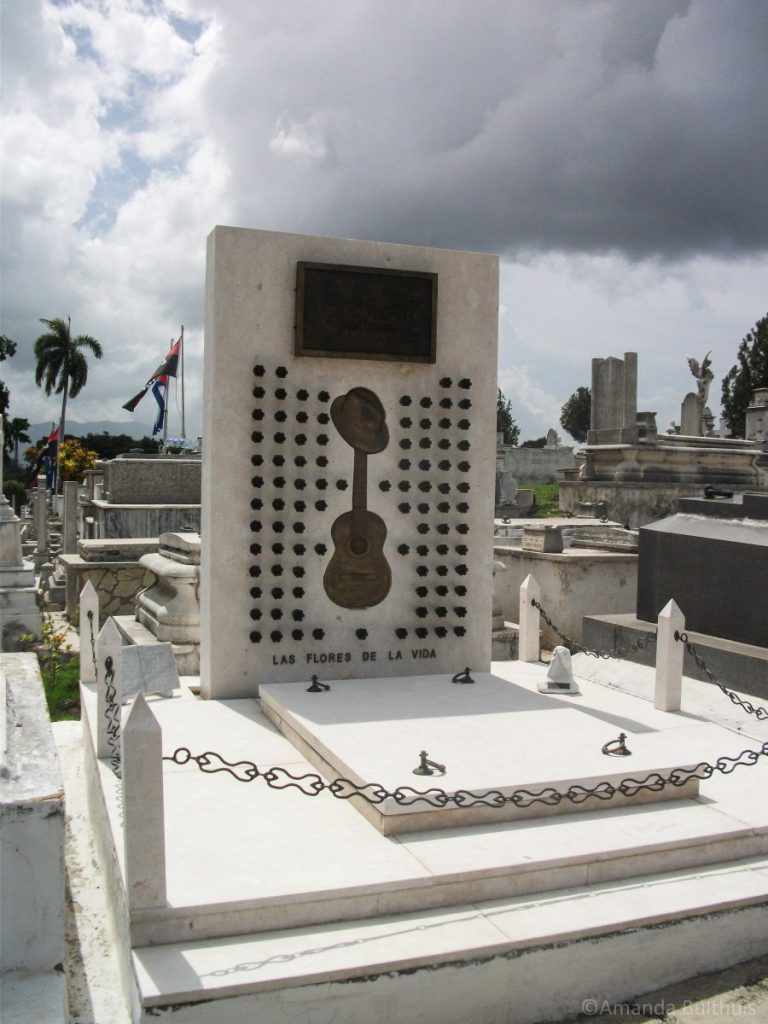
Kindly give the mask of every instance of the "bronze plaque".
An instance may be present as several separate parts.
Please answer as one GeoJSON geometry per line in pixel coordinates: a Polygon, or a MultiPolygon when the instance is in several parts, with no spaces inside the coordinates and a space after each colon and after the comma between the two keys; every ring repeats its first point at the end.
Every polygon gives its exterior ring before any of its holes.
{"type": "Polygon", "coordinates": [[[314,263],[300,261],[297,265],[297,293],[295,355],[427,362],[436,362],[437,273],[314,263]]]}

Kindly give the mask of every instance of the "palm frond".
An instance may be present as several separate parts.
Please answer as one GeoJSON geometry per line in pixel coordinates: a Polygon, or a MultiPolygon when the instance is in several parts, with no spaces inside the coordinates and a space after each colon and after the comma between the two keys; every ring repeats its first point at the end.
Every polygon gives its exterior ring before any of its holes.
{"type": "Polygon", "coordinates": [[[87,335],[78,335],[74,340],[74,346],[76,349],[89,348],[96,358],[101,358],[103,354],[103,350],[101,345],[94,337],[87,335]]]}

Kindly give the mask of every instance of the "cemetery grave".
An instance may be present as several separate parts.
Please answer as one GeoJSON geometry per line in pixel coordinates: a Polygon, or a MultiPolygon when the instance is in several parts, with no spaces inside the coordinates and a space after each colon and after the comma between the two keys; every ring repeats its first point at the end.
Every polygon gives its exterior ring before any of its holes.
{"type": "MultiPolygon", "coordinates": [[[[757,722],[732,733],[681,703],[682,647],[671,626],[682,621],[673,607],[661,611],[655,705],[581,676],[571,693],[539,661],[540,606],[534,580],[522,588],[519,661],[490,663],[493,459],[495,396],[496,260],[480,255],[217,228],[209,241],[202,527],[200,696],[182,686],[171,699],[144,693],[123,705],[121,635],[108,621],[95,640],[94,682],[84,684],[84,718],[94,816],[118,905],[137,1022],[167,1007],[181,1021],[333,1019],[374,1016],[382,998],[396,1017],[457,1022],[496,1013],[514,991],[517,1021],[565,1011],[603,964],[632,955],[634,980],[682,977],[704,966],[753,955],[765,940],[768,891],[768,812],[758,796],[768,775],[757,722]],[[439,997],[430,978],[442,964],[439,997]]],[[[622,985],[603,974],[607,991],[622,985]]]]}
{"type": "MultiPolygon", "coordinates": [[[[532,575],[519,587],[519,660],[491,662],[494,478],[498,264],[490,255],[217,227],[209,238],[206,296],[205,409],[200,540],[171,532],[142,561],[159,579],[139,600],[139,623],[105,617],[90,583],[80,596],[83,753],[90,821],[111,906],[121,982],[130,998],[132,1024],[148,1024],[161,1015],[182,1024],[419,1020],[455,1024],[473,1020],[536,1021],[564,1016],[597,991],[613,1000],[761,954],[768,939],[768,738],[765,708],[682,679],[686,618],[673,601],[657,609],[653,669],[578,655],[559,648],[550,667],[541,662],[542,626],[553,618],[532,575]],[[194,632],[199,580],[200,676],[178,676],[178,649],[194,632]],[[738,719],[723,726],[715,697],[738,719]]],[[[543,559],[562,558],[562,527],[603,538],[602,560],[637,559],[603,524],[555,520],[523,525],[522,547],[543,559]]],[[[621,395],[621,424],[597,417],[597,442],[634,444],[633,362],[607,368],[621,395]]]]}

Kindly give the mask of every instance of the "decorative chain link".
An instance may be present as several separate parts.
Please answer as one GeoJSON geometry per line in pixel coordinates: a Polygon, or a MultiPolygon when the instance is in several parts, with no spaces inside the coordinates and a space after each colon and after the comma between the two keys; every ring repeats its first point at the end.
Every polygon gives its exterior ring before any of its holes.
{"type": "Polygon", "coordinates": [[[631,798],[645,792],[659,792],[670,785],[678,788],[695,779],[706,780],[717,772],[728,775],[738,767],[756,765],[761,757],[768,757],[768,740],[757,749],[745,749],[734,757],[720,756],[713,763],[702,761],[690,768],[678,767],[665,776],[655,771],[642,778],[627,777],[615,784],[605,779],[594,786],[573,785],[563,792],[551,786],[539,791],[517,789],[507,795],[497,789],[479,793],[461,789],[451,793],[439,788],[419,790],[406,786],[390,791],[375,782],[362,785],[341,777],[327,782],[318,774],[312,773],[296,776],[283,767],[275,766],[262,770],[252,761],[229,762],[216,752],[208,751],[194,756],[187,747],[177,748],[173,754],[162,759],[182,766],[193,760],[203,773],[226,772],[238,781],[249,783],[261,778],[271,789],[297,788],[303,795],[314,797],[326,791],[336,798],[342,800],[358,797],[373,805],[379,805],[390,799],[403,808],[423,803],[436,808],[454,807],[467,808],[480,806],[500,808],[510,804],[523,809],[538,804],[556,806],[565,801],[578,805],[593,797],[607,802],[618,794],[631,798]]]}
{"type": "Polygon", "coordinates": [[[94,667],[96,664],[96,648],[94,630],[94,613],[92,609],[89,609],[87,613],[87,617],[89,621],[90,633],[90,643],[94,667]]]}
{"type": "Polygon", "coordinates": [[[739,707],[748,714],[753,715],[759,720],[768,720],[768,708],[754,705],[750,702],[743,699],[718,680],[698,652],[694,644],[690,641],[687,633],[675,631],[675,639],[684,644],[687,651],[694,660],[699,669],[705,673],[710,682],[717,686],[729,699],[733,704],[739,707]]]}
{"type": "Polygon", "coordinates": [[[109,655],[105,660],[105,695],[106,699],[105,716],[107,723],[107,737],[110,749],[110,760],[113,771],[117,777],[121,778],[121,759],[119,742],[120,730],[120,705],[117,699],[113,658],[109,655]]]}
{"type": "Polygon", "coordinates": [[[629,645],[613,653],[602,650],[592,650],[568,637],[551,619],[538,600],[532,599],[531,603],[533,607],[537,608],[541,616],[556,635],[561,638],[571,653],[582,653],[600,659],[609,659],[614,658],[620,660],[629,654],[656,644],[657,638],[655,633],[646,633],[642,635],[635,641],[629,645]]]}

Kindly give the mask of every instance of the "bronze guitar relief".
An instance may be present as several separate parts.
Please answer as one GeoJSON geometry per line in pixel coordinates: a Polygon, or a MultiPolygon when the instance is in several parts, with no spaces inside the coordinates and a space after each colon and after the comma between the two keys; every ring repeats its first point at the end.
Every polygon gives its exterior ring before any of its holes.
{"type": "Polygon", "coordinates": [[[330,412],[331,418],[339,434],[354,450],[352,509],[336,518],[330,530],[335,550],[323,578],[324,590],[334,603],[344,608],[359,609],[375,606],[384,600],[391,588],[391,571],[382,550],[387,534],[385,522],[378,515],[367,508],[367,457],[385,450],[389,442],[384,408],[378,397],[367,388],[356,387],[333,401],[330,412]]]}

